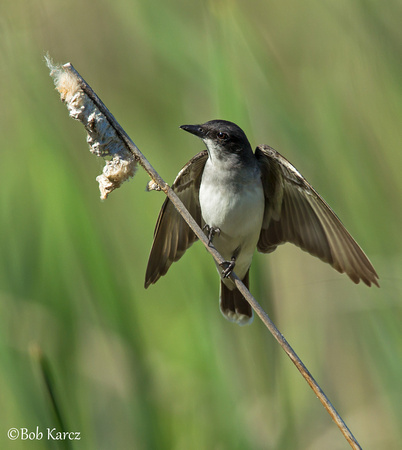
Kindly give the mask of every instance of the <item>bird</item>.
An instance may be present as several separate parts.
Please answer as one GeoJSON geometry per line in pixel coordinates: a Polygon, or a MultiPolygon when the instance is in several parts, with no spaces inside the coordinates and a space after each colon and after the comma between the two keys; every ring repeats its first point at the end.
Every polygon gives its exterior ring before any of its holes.
{"type": "MultiPolygon", "coordinates": [[[[207,236],[209,245],[213,245],[226,261],[224,265],[215,264],[220,275],[220,293],[219,302],[221,313],[230,321],[243,326],[253,321],[253,311],[230,277],[232,270],[249,289],[249,273],[255,248],[262,253],[272,253],[279,245],[289,242],[329,264],[340,273],[346,273],[355,284],[361,280],[368,286],[375,285],[379,287],[378,276],[371,262],[330,207],[311,185],[285,157],[268,145],[258,145],[254,152],[244,131],[235,123],[224,120],[212,120],[199,125],[182,125],[180,128],[202,139],[207,149],[198,153],[184,166],[175,179],[172,188],[207,236]]],[[[198,239],[167,197],[159,213],[145,276],[145,289],[167,273],[172,263],[179,260],[190,246],[198,239]]]]}

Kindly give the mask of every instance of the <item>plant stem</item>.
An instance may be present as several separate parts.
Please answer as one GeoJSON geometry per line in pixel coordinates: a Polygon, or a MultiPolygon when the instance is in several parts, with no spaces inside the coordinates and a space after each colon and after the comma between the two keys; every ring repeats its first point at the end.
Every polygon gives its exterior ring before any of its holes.
{"type": "MultiPolygon", "coordinates": [[[[202,243],[218,264],[222,264],[225,260],[214,247],[208,245],[208,239],[200,227],[193,218],[175,193],[156,171],[123,129],[103,103],[91,88],[70,63],[63,65],[63,69],[73,74],[77,79],[84,93],[88,95],[97,107],[105,116],[122,140],[128,149],[139,163],[154,181],[167,196],[202,243]]],[[[311,374],[295,352],[257,301],[233,271],[230,278],[235,282],[236,286],[286,353],[315,393],[342,433],[353,449],[361,449],[361,447],[341,417],[335,409],[325,394],[311,374]]]]}

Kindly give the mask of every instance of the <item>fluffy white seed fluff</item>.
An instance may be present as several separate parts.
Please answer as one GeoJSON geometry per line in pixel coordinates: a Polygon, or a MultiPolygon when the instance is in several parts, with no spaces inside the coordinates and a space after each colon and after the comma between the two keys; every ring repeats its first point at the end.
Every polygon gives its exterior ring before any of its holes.
{"type": "Polygon", "coordinates": [[[50,58],[46,56],[46,63],[50,70],[50,75],[53,79],[57,90],[59,91],[62,101],[66,104],[69,114],[72,118],[81,122],[84,126],[87,132],[87,140],[91,152],[99,157],[107,158],[103,171],[96,179],[98,181],[102,200],[106,199],[109,193],[120,186],[125,181],[134,176],[136,170],[137,162],[132,154],[106,118],[99,110],[88,96],[82,89],[79,81],[74,74],[63,66],[55,65],[50,58]]]}

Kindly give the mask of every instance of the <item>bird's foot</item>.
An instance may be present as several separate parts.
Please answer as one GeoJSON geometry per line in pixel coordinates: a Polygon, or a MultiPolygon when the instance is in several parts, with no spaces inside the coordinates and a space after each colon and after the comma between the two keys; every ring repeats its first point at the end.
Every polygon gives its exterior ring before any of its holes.
{"type": "Polygon", "coordinates": [[[215,235],[219,236],[221,232],[220,228],[216,227],[212,227],[207,224],[203,226],[203,231],[207,231],[206,232],[208,236],[208,246],[211,246],[212,244],[213,239],[215,235]]]}
{"type": "Polygon", "coordinates": [[[231,261],[225,261],[219,265],[222,267],[225,267],[222,273],[223,278],[229,278],[235,266],[235,258],[233,257],[232,256],[231,261]]]}

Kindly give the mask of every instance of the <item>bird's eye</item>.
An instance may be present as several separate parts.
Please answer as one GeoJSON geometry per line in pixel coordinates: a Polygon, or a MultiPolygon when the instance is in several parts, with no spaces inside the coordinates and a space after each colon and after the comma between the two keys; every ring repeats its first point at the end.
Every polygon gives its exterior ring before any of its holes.
{"type": "Polygon", "coordinates": [[[229,137],[227,133],[223,132],[219,132],[217,135],[218,139],[223,140],[223,141],[228,139],[229,137]]]}

